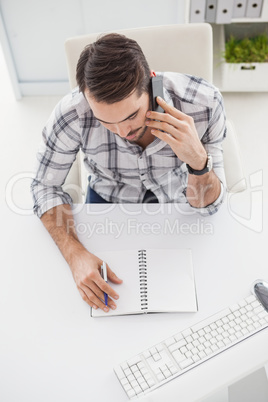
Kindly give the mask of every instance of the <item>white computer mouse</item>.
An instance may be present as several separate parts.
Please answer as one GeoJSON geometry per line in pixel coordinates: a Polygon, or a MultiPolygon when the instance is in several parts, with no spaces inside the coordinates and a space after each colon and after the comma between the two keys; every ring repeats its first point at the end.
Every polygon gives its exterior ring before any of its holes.
{"type": "Polygon", "coordinates": [[[254,282],[251,289],[252,292],[257,298],[263,306],[267,312],[268,310],[268,282],[259,279],[254,282]]]}

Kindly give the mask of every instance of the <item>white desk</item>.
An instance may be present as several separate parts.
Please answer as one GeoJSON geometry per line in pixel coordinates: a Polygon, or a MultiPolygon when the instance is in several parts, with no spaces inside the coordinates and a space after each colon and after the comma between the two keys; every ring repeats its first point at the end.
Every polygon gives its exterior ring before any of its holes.
{"type": "MultiPolygon", "coordinates": [[[[267,261],[263,259],[267,245],[267,216],[263,215],[263,229],[259,232],[252,230],[238,222],[231,214],[225,204],[216,215],[206,218],[196,215],[181,214],[176,205],[143,205],[108,205],[79,206],[75,209],[77,228],[82,242],[88,245],[93,252],[109,249],[167,247],[192,247],[199,308],[199,313],[142,315],[93,319],[89,317],[89,309],[78,293],[68,266],[38,219],[33,216],[18,216],[8,210],[3,218],[7,228],[1,259],[0,305],[1,311],[0,354],[0,400],[4,402],[79,401],[103,402],[109,400],[119,402],[128,400],[113,371],[113,366],[172,334],[193,324],[247,296],[252,282],[258,278],[268,279],[267,261]],[[117,227],[122,231],[119,236],[117,227]]],[[[174,401],[197,401],[268,363],[267,330],[205,363],[161,388],[159,392],[164,401],[167,386],[174,389],[174,401]]],[[[240,205],[237,214],[247,214],[247,206],[240,205]]],[[[257,228],[250,220],[245,220],[246,225],[257,228]]],[[[155,401],[153,392],[146,400],[155,401]]],[[[254,219],[260,219],[257,213],[254,219]]]]}

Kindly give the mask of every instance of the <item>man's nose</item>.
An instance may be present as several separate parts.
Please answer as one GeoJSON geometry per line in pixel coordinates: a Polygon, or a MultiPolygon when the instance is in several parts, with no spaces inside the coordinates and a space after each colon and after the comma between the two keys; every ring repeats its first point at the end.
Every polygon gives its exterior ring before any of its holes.
{"type": "Polygon", "coordinates": [[[123,122],[116,124],[115,129],[115,133],[119,135],[121,138],[125,138],[130,132],[131,131],[131,127],[130,127],[128,122],[123,122]]]}
{"type": "Polygon", "coordinates": [[[132,129],[128,126],[130,125],[122,124],[118,124],[116,128],[116,132],[120,137],[124,138],[128,135],[131,130],[132,129]]]}

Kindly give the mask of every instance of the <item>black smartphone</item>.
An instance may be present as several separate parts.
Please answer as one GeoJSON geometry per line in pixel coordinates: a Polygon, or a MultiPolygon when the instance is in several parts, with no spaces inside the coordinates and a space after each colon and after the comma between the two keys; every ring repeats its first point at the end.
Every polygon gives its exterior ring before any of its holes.
{"type": "Polygon", "coordinates": [[[162,77],[158,76],[151,78],[151,86],[152,106],[152,110],[160,113],[164,113],[164,112],[163,108],[159,106],[156,100],[156,97],[159,96],[163,99],[164,99],[163,90],[163,81],[162,77]]]}

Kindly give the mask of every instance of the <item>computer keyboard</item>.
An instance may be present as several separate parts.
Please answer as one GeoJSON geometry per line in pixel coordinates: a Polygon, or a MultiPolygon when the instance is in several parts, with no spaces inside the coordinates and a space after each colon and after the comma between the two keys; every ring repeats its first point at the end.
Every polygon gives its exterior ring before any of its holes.
{"type": "Polygon", "coordinates": [[[138,398],[151,391],[161,386],[211,358],[244,340],[258,332],[268,327],[268,313],[263,306],[253,294],[238,303],[170,337],[118,365],[114,370],[122,386],[130,399],[138,398]]]}

